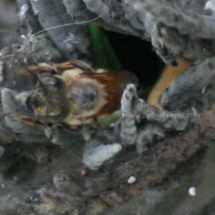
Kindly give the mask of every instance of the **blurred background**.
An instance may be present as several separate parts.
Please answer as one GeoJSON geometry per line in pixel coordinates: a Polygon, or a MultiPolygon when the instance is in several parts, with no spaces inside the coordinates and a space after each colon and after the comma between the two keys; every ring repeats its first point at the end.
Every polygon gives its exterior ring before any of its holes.
{"type": "Polygon", "coordinates": [[[14,0],[1,0],[0,3],[0,45],[1,49],[2,47],[12,43],[13,42],[15,42],[18,35],[17,34],[17,29],[18,21],[17,14],[16,1],[14,0]]]}

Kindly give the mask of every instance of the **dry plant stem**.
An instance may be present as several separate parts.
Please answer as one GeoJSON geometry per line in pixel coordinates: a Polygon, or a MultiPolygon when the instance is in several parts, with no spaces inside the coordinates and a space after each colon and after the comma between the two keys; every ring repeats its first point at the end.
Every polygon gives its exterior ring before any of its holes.
{"type": "Polygon", "coordinates": [[[214,72],[215,64],[215,58],[213,57],[214,58],[209,58],[201,62],[197,62],[189,67],[189,68],[184,74],[180,76],[173,82],[171,84],[162,96],[160,102],[163,107],[167,104],[171,104],[170,105],[175,107],[176,109],[174,110],[180,110],[180,108],[183,105],[184,101],[194,94],[199,92],[199,96],[205,97],[202,93],[202,89],[207,86],[211,84],[214,85],[213,81],[215,76],[215,70],[214,72]]]}
{"type": "Polygon", "coordinates": [[[12,54],[12,56],[7,64],[11,67],[20,67],[26,64],[32,63],[43,62],[44,59],[49,60],[57,60],[65,58],[65,55],[58,49],[45,31],[42,32],[42,28],[39,23],[37,18],[34,13],[29,0],[18,0],[17,3],[20,11],[25,6],[29,8],[22,17],[18,17],[20,18],[19,32],[21,39],[20,43],[17,45],[21,48],[16,48],[12,46],[11,51],[4,53],[3,58],[4,60],[4,55],[8,55],[12,54]],[[38,32],[41,32],[38,36],[34,34],[38,32]]]}
{"type": "Polygon", "coordinates": [[[31,1],[35,14],[37,15],[40,23],[47,32],[58,48],[66,55],[68,59],[73,59],[80,58],[80,54],[88,55],[87,49],[89,45],[89,43],[86,30],[86,26],[81,25],[74,25],[75,21],[67,14],[65,6],[62,1],[52,0],[45,0],[43,1],[31,1]],[[69,26],[62,26],[66,24],[69,26]]]}
{"type": "MultiPolygon", "coordinates": [[[[83,23],[86,22],[86,23],[92,19],[95,19],[97,16],[93,13],[88,10],[84,2],[80,0],[63,0],[65,6],[68,14],[69,14],[73,21],[77,22],[77,25],[79,25],[78,23],[82,21],[83,23]]],[[[80,25],[82,25],[81,23],[80,25]]]]}
{"type": "Polygon", "coordinates": [[[144,10],[153,14],[156,18],[156,22],[161,22],[170,27],[173,27],[177,29],[180,33],[185,35],[189,35],[193,38],[200,38],[211,39],[215,37],[214,19],[215,18],[202,15],[195,13],[195,11],[190,11],[185,9],[181,10],[178,10],[178,8],[174,8],[171,4],[166,4],[166,3],[162,1],[154,0],[150,1],[146,0],[145,1],[141,1],[137,4],[134,6],[136,10],[142,12],[140,11],[144,10]]]}
{"type": "Polygon", "coordinates": [[[102,22],[98,21],[101,25],[109,30],[117,31],[123,33],[139,36],[143,35],[142,31],[140,31],[134,28],[125,17],[125,13],[123,9],[123,4],[117,1],[109,0],[97,1],[96,4],[94,0],[83,0],[83,1],[88,9],[89,10],[94,13],[98,15],[102,20],[102,22]]]}
{"type": "MultiPolygon", "coordinates": [[[[100,10],[98,14],[94,13],[94,10],[91,11],[87,9],[87,8],[84,2],[79,0],[64,0],[64,4],[66,8],[67,12],[71,17],[74,25],[79,26],[86,25],[92,22],[96,22],[103,27],[117,32],[125,33],[122,29],[112,26],[104,21],[102,18],[103,18],[103,14],[107,12],[105,11],[104,10],[102,14],[100,10]]],[[[99,4],[101,3],[100,1],[99,4]]],[[[96,3],[95,5],[97,5],[96,3]]]]}
{"type": "Polygon", "coordinates": [[[131,137],[133,137],[133,139],[132,143],[136,142],[135,141],[136,133],[135,119],[143,118],[143,117],[147,119],[148,123],[151,121],[157,122],[160,126],[166,130],[172,130],[181,131],[185,129],[187,125],[188,121],[186,118],[182,117],[174,117],[174,113],[159,109],[148,104],[143,100],[138,98],[135,86],[131,84],[129,84],[125,90],[122,97],[121,106],[122,115],[121,128],[121,137],[125,143],[127,142],[127,138],[130,137],[127,144],[131,144],[130,141],[131,137]]]}
{"type": "MultiPolygon", "coordinates": [[[[208,0],[173,0],[171,1],[174,6],[182,9],[191,10],[191,11],[194,10],[199,12],[203,12],[205,5],[207,1],[208,0]]],[[[169,3],[169,1],[167,0],[164,1],[167,3],[169,3]]]]}
{"type": "Polygon", "coordinates": [[[150,14],[145,11],[143,11],[140,13],[137,12],[133,7],[136,2],[138,2],[138,0],[131,1],[129,0],[125,0],[123,6],[124,13],[125,17],[130,24],[134,29],[138,29],[140,33],[139,34],[142,39],[150,40],[151,31],[152,27],[155,23],[154,17],[150,14]]]}
{"type": "MultiPolygon", "coordinates": [[[[204,10],[205,5],[207,1],[208,0],[163,0],[158,2],[162,2],[162,4],[166,4],[171,6],[177,8],[196,11],[201,12],[204,10]]],[[[143,0],[125,0],[123,1],[127,4],[131,3],[130,4],[134,3],[132,4],[138,3],[136,2],[142,3],[145,1],[143,0]]]]}
{"type": "Polygon", "coordinates": [[[128,5],[121,2],[121,3],[113,0],[105,1],[91,1],[69,0],[64,0],[65,5],[68,13],[77,24],[77,25],[81,25],[85,23],[96,22],[103,27],[109,30],[121,33],[134,35],[142,38],[149,39],[149,34],[146,34],[145,30],[142,23],[137,18],[133,12],[132,8],[128,7],[128,5]]]}
{"type": "MultiPolygon", "coordinates": [[[[147,2],[143,2],[138,0],[134,1],[127,0],[120,2],[114,0],[98,1],[97,2],[89,0],[80,1],[76,0],[65,0],[61,2],[53,0],[47,0],[43,1],[31,1],[32,7],[35,13],[38,17],[40,23],[44,29],[51,29],[47,31],[52,40],[61,52],[69,58],[74,58],[78,57],[85,58],[87,54],[88,40],[84,24],[95,21],[104,27],[110,30],[133,35],[149,40],[150,39],[152,26],[157,22],[162,22],[166,25],[176,28],[178,31],[177,36],[172,29],[166,29],[168,35],[163,35],[164,38],[160,38],[167,47],[173,53],[173,59],[175,55],[181,54],[188,58],[193,60],[214,55],[213,41],[201,41],[202,37],[194,36],[200,39],[193,39],[193,32],[188,32],[185,34],[192,33],[192,35],[186,38],[180,36],[184,33],[180,26],[184,26],[184,22],[180,24],[180,19],[179,24],[171,21],[172,25],[169,25],[168,22],[175,13],[190,19],[196,21],[194,14],[193,16],[194,11],[190,11],[194,8],[195,11],[202,12],[205,1],[201,0],[197,1],[170,1],[156,2],[156,0],[147,2]],[[164,8],[171,9],[168,13],[163,13],[164,8]],[[146,7],[143,5],[149,5],[149,9],[143,10],[141,8],[146,7]],[[183,13],[177,12],[179,8],[183,9],[183,13]],[[160,20],[159,16],[163,17],[167,21],[160,20]],[[151,7],[159,4],[160,7],[151,7]],[[186,45],[185,50],[180,49],[186,45]],[[193,44],[196,48],[192,51],[193,44]],[[176,38],[172,36],[172,34],[176,35],[176,38]],[[138,4],[142,7],[137,7],[138,4]]],[[[203,17],[207,21],[213,18],[208,17],[203,17]]],[[[193,29],[186,24],[188,30],[193,29]]],[[[198,23],[196,28],[201,28],[198,23]]],[[[26,0],[25,2],[30,3],[30,0],[26,0]]],[[[19,2],[23,2],[25,0],[19,0],[19,2]]],[[[30,23],[30,27],[34,24],[30,23]]],[[[35,15],[31,16],[35,18],[35,15]]]]}
{"type": "MultiPolygon", "coordinates": [[[[169,2],[163,1],[131,1],[127,0],[125,3],[128,13],[132,14],[133,18],[130,14],[130,19],[133,20],[139,21],[146,30],[146,31],[151,37],[152,43],[158,55],[162,58],[165,63],[170,64],[174,62],[176,56],[181,55],[190,60],[193,61],[204,58],[213,56],[215,43],[212,36],[209,41],[209,39],[203,39],[202,40],[203,36],[195,36],[195,33],[191,32],[184,32],[182,28],[186,27],[190,31],[196,31],[201,27],[197,21],[197,24],[195,18],[195,13],[203,13],[205,1],[200,1],[196,2],[192,1],[173,1],[169,2]],[[186,16],[186,19],[193,19],[197,30],[193,30],[193,26],[189,26],[188,21],[182,22],[180,18],[174,22],[176,18],[172,21],[173,18],[171,16],[173,12],[177,13],[181,16],[186,16]],[[182,25],[179,28],[178,25],[182,25]],[[160,7],[156,6],[159,5],[160,7]]],[[[212,17],[203,17],[199,16],[202,20],[213,19],[212,17]]],[[[135,25],[136,21],[131,23],[135,25]]]]}
{"type": "MultiPolygon", "coordinates": [[[[122,116],[121,121],[120,138],[123,143],[127,145],[131,145],[135,143],[137,130],[135,123],[136,123],[136,119],[134,115],[132,115],[133,111],[133,103],[134,93],[136,93],[137,92],[132,90],[134,89],[132,88],[127,87],[124,92],[122,96],[121,103],[121,112],[122,116]]],[[[132,86],[134,87],[133,84],[132,86]]]]}
{"type": "Polygon", "coordinates": [[[173,61],[176,56],[182,56],[189,60],[194,61],[211,57],[215,54],[215,40],[203,39],[194,39],[191,37],[187,35],[182,35],[177,29],[168,27],[163,24],[159,23],[152,28],[151,37],[152,39],[152,43],[158,55],[167,63],[171,63],[171,61],[173,61]],[[172,59],[171,57],[172,54],[172,59]]]}

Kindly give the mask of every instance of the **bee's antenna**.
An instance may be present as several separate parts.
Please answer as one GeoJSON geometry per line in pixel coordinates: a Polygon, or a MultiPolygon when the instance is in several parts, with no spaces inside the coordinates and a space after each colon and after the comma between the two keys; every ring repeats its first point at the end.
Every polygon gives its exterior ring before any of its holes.
{"type": "Polygon", "coordinates": [[[26,68],[26,71],[32,75],[32,76],[36,78],[36,79],[44,90],[45,93],[47,93],[47,90],[45,86],[39,77],[38,72],[36,76],[33,72],[32,73],[30,69],[26,68]]]}

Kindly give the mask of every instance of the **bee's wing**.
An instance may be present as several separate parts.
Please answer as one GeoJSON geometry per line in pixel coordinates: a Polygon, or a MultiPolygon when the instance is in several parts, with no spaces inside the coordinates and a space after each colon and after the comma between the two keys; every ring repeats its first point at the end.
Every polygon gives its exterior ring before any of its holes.
{"type": "Polygon", "coordinates": [[[40,129],[45,129],[47,126],[41,122],[40,121],[36,121],[29,117],[24,115],[10,115],[9,117],[12,119],[21,121],[22,122],[28,125],[36,127],[40,129]]]}
{"type": "Polygon", "coordinates": [[[50,72],[54,71],[54,67],[51,66],[51,65],[44,63],[42,63],[42,64],[30,66],[18,69],[17,71],[16,69],[16,73],[23,75],[30,75],[34,74],[35,75],[39,73],[43,73],[50,72]]]}
{"type": "Polygon", "coordinates": [[[70,61],[62,63],[57,64],[49,62],[50,63],[39,63],[41,64],[26,67],[16,70],[16,73],[23,75],[29,75],[41,73],[45,73],[49,72],[58,74],[59,73],[62,71],[67,70],[79,68],[80,69],[84,72],[88,72],[93,73],[94,71],[90,65],[81,61],[77,60],[73,60],[75,61],[70,61]]]}
{"type": "Polygon", "coordinates": [[[94,72],[94,71],[90,65],[82,61],[76,60],[72,60],[74,61],[70,61],[58,64],[51,64],[53,68],[57,71],[58,70],[62,70],[77,69],[77,68],[83,70],[85,72],[94,72]]]}
{"type": "Polygon", "coordinates": [[[69,63],[74,67],[72,68],[78,68],[84,71],[84,72],[88,72],[93,73],[95,72],[92,67],[88,64],[82,61],[76,60],[68,62],[69,63]]]}

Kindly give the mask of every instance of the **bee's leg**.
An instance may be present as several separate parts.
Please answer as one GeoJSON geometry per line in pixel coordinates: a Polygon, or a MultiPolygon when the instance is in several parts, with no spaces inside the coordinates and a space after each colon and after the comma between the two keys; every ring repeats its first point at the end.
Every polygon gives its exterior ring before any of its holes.
{"type": "Polygon", "coordinates": [[[81,127],[81,132],[83,136],[83,138],[87,141],[92,138],[94,137],[103,130],[104,126],[103,127],[102,121],[99,120],[98,117],[94,117],[90,120],[90,124],[83,124],[81,127]]]}
{"type": "Polygon", "coordinates": [[[100,123],[97,117],[94,116],[92,119],[92,126],[96,128],[98,128],[100,125],[100,123]]]}
{"type": "Polygon", "coordinates": [[[97,131],[98,127],[95,127],[91,125],[83,125],[81,128],[81,132],[85,141],[87,141],[91,139],[95,136],[96,136],[96,135],[98,131],[98,129],[97,131]]]}
{"type": "Polygon", "coordinates": [[[83,137],[81,133],[82,132],[76,129],[74,130],[69,129],[65,129],[64,126],[58,126],[54,128],[52,127],[46,130],[45,131],[46,135],[53,144],[60,145],[69,145],[74,144],[78,142],[83,142],[83,137]]]}
{"type": "Polygon", "coordinates": [[[83,141],[83,137],[82,135],[80,126],[73,126],[66,124],[62,123],[60,124],[56,124],[46,125],[46,127],[44,130],[44,132],[46,136],[53,144],[60,145],[71,145],[71,144],[83,141]]]}
{"type": "Polygon", "coordinates": [[[38,74],[49,73],[55,73],[56,69],[54,66],[54,65],[46,63],[41,63],[41,64],[33,66],[30,66],[18,69],[17,71],[16,69],[16,73],[21,75],[32,76],[32,75],[35,76],[38,74]]]}

